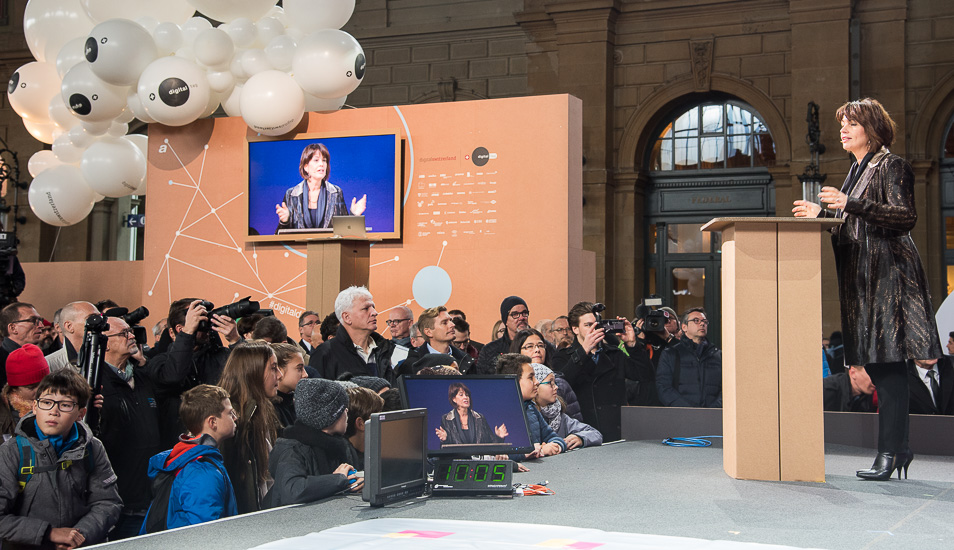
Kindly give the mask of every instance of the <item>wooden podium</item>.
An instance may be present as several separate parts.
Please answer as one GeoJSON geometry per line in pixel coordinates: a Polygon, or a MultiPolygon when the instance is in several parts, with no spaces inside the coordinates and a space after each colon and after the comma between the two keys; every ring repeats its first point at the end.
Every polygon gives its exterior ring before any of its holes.
{"type": "Polygon", "coordinates": [[[722,232],[723,419],[724,469],[731,477],[739,479],[825,482],[822,367],[821,276],[821,249],[824,230],[844,222],[831,218],[811,219],[787,218],[715,218],[702,227],[703,231],[722,232]]]}
{"type": "Polygon", "coordinates": [[[370,240],[350,239],[322,239],[307,242],[306,308],[318,312],[323,316],[334,311],[334,302],[340,291],[350,286],[367,286],[369,279],[370,257],[370,240]]]}

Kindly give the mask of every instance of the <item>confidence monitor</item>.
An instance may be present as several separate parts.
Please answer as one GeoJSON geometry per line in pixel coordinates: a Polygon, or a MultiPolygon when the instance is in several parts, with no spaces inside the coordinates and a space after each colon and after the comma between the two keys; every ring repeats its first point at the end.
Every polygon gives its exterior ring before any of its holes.
{"type": "Polygon", "coordinates": [[[521,393],[516,376],[402,376],[402,392],[406,407],[423,408],[428,410],[427,452],[429,456],[443,457],[508,454],[525,454],[533,451],[521,393]]]}
{"type": "Polygon", "coordinates": [[[423,494],[427,483],[426,470],[427,463],[426,448],[427,410],[419,409],[374,413],[366,423],[365,440],[365,482],[361,498],[372,506],[380,506],[413,498],[423,494]]]}

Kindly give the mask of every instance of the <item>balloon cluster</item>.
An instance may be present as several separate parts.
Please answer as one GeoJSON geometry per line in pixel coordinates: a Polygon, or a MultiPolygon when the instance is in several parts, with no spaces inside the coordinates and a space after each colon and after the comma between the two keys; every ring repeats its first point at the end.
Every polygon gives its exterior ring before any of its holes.
{"type": "Polygon", "coordinates": [[[229,116],[241,116],[252,130],[265,135],[281,135],[296,127],[306,111],[336,111],[365,76],[365,55],[355,38],[340,29],[351,17],[356,0],[284,0],[282,8],[271,0],[29,0],[24,15],[24,34],[35,61],[22,66],[11,76],[7,90],[10,103],[34,138],[52,145],[52,151],[40,151],[29,160],[29,170],[34,179],[29,192],[30,207],[41,220],[60,227],[82,221],[101,198],[145,193],[147,144],[145,136],[127,133],[131,120],[180,126],[211,115],[221,105],[229,116]],[[215,27],[209,19],[224,22],[215,27]]]}

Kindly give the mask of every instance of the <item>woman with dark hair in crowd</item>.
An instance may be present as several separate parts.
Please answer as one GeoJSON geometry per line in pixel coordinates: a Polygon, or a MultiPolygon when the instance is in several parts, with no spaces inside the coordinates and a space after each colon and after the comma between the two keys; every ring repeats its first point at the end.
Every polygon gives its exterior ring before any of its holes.
{"type": "MultiPolygon", "coordinates": [[[[516,334],[511,344],[510,353],[518,353],[530,357],[533,363],[550,367],[550,358],[547,352],[546,340],[540,332],[532,328],[528,328],[520,331],[516,334]]],[[[556,383],[558,394],[566,406],[566,413],[575,420],[582,422],[582,414],[578,399],[570,384],[561,376],[556,376],[556,383]]]]}
{"type": "Polygon", "coordinates": [[[299,380],[309,377],[305,369],[302,349],[296,345],[281,342],[270,344],[276,355],[280,375],[277,396],[275,403],[276,413],[283,428],[293,425],[296,419],[294,400],[294,392],[299,380]]]}
{"type": "Polygon", "coordinates": [[[277,396],[280,374],[276,354],[267,343],[259,341],[245,341],[235,347],[228,358],[218,385],[228,391],[239,419],[234,437],[221,442],[221,450],[228,473],[234,487],[239,514],[262,510],[262,499],[272,483],[268,471],[268,455],[278,435],[279,421],[272,400],[277,396]]]}
{"type": "Polygon", "coordinates": [[[837,110],[836,119],[841,125],[841,140],[844,149],[855,158],[843,188],[823,187],[818,196],[827,209],[810,201],[795,200],[793,211],[796,217],[834,217],[844,219],[846,223],[831,230],[839,289],[845,364],[862,365],[876,386],[879,409],[878,454],[871,468],[856,473],[863,479],[888,480],[895,470],[906,475],[913,456],[908,443],[909,391],[905,360],[929,360],[943,357],[926,278],[918,252],[910,234],[917,221],[914,197],[914,174],[910,163],[886,149],[894,140],[895,123],[877,100],[867,98],[846,103],[837,110]]]}
{"type": "MultiPolygon", "coordinates": [[[[330,154],[326,146],[320,143],[311,143],[304,148],[300,159],[299,172],[303,179],[296,185],[288,189],[281,204],[276,205],[276,214],[279,219],[278,229],[327,228],[331,226],[332,216],[348,215],[341,188],[327,181],[330,171],[330,154]]],[[[366,194],[360,200],[352,198],[350,211],[357,216],[364,214],[367,198],[366,194]]]]}
{"type": "Polygon", "coordinates": [[[451,384],[448,389],[448,400],[455,408],[441,417],[441,426],[435,430],[438,437],[444,445],[459,444],[474,444],[502,442],[509,434],[504,423],[492,429],[484,416],[471,408],[471,393],[468,387],[462,383],[456,382],[451,384]]]}

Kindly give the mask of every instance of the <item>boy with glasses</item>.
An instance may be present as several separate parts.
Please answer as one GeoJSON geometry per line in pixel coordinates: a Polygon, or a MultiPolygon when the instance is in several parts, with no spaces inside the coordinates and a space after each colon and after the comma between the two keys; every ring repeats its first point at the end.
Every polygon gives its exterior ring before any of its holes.
{"type": "Polygon", "coordinates": [[[197,524],[236,515],[237,509],[233,487],[225,468],[218,444],[235,435],[237,416],[232,406],[228,392],[221,387],[202,384],[191,389],[181,395],[180,418],[188,431],[172,449],[159,453],[149,460],[148,478],[156,480],[163,476],[174,476],[166,499],[156,498],[151,505],[142,526],[141,534],[197,524]]]}
{"type": "Polygon", "coordinates": [[[683,316],[682,325],[683,337],[676,345],[668,347],[662,351],[657,371],[656,384],[659,398],[664,406],[701,407],[722,407],[722,351],[706,339],[709,322],[703,308],[689,308],[683,316]]]}
{"type": "Polygon", "coordinates": [[[16,436],[0,446],[0,498],[0,533],[4,548],[30,546],[69,549],[104,541],[108,530],[115,524],[120,514],[122,503],[117,490],[117,477],[111,467],[102,444],[81,420],[84,416],[91,392],[86,380],[69,368],[49,375],[40,382],[32,413],[24,417],[17,426],[16,436]]]}

